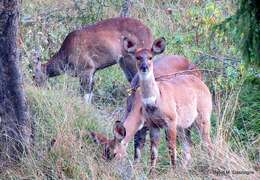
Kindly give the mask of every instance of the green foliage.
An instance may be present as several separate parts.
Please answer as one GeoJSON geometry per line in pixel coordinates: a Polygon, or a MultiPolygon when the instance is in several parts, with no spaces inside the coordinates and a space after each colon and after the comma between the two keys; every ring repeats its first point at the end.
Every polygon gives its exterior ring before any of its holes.
{"type": "Polygon", "coordinates": [[[259,109],[260,105],[260,79],[255,77],[251,75],[251,77],[248,77],[246,81],[245,81],[241,90],[239,98],[240,98],[240,107],[236,116],[235,120],[235,124],[236,132],[239,133],[241,139],[245,144],[249,143],[251,145],[246,147],[252,150],[252,142],[257,143],[257,139],[260,133],[260,113],[259,109]]]}
{"type": "Polygon", "coordinates": [[[103,106],[107,104],[112,105],[115,107],[122,105],[125,101],[126,96],[127,97],[129,89],[128,82],[125,77],[125,76],[119,66],[116,65],[116,66],[105,69],[96,73],[96,83],[94,88],[95,100],[98,106],[103,106]]]}
{"type": "Polygon", "coordinates": [[[238,8],[235,14],[231,16],[219,24],[215,28],[225,32],[229,35],[241,50],[243,56],[243,60],[248,64],[260,66],[260,5],[259,1],[255,0],[237,0],[238,8]]]}
{"type": "MultiPolygon", "coordinates": [[[[22,65],[25,76],[26,90],[31,114],[36,124],[36,141],[32,157],[26,157],[20,172],[10,171],[4,177],[39,179],[49,178],[54,179],[62,178],[81,179],[120,179],[120,173],[116,172],[116,168],[112,162],[106,163],[101,158],[101,148],[92,143],[84,134],[89,130],[103,132],[111,137],[113,122],[122,118],[129,86],[121,70],[117,65],[97,72],[95,76],[94,97],[94,103],[90,106],[85,105],[79,95],[79,80],[65,75],[50,79],[46,88],[36,88],[31,86],[32,64],[34,57],[34,49],[39,48],[41,52],[41,60],[46,61],[59,49],[61,44],[68,33],[75,29],[102,19],[117,16],[120,10],[121,0],[102,1],[64,0],[23,0],[21,29],[23,59],[22,65]],[[49,149],[52,139],[56,140],[55,144],[49,149]],[[28,24],[27,19],[34,21],[28,24]]],[[[159,149],[158,179],[178,178],[188,178],[193,179],[206,176],[197,172],[197,167],[203,163],[213,167],[220,167],[226,169],[242,169],[251,170],[251,162],[247,160],[248,153],[257,149],[257,137],[259,133],[259,87],[256,76],[259,72],[251,71],[245,68],[245,65],[240,63],[241,56],[234,42],[230,41],[222,31],[215,31],[212,37],[212,28],[234,13],[232,1],[195,0],[169,1],[145,0],[143,1],[134,1],[130,16],[141,19],[152,31],[155,38],[163,36],[167,39],[167,54],[178,54],[183,55],[192,60],[199,68],[204,70],[204,79],[213,95],[214,111],[211,119],[212,125],[212,134],[215,150],[215,156],[213,160],[208,160],[208,156],[200,147],[201,142],[197,131],[192,131],[194,146],[192,154],[193,159],[190,169],[192,173],[183,171],[178,167],[176,171],[170,172],[170,164],[167,146],[163,131],[160,132],[162,138],[159,149]],[[165,13],[167,8],[173,9],[172,14],[165,13]],[[244,146],[251,146],[245,150],[244,146]]],[[[147,178],[150,166],[149,137],[142,156],[142,161],[135,170],[135,179],[147,178]]],[[[133,143],[131,142],[128,149],[130,161],[133,156],[133,143]]],[[[178,158],[182,159],[182,148],[178,145],[178,158]]],[[[255,154],[251,152],[253,162],[255,159],[255,154]]],[[[207,175],[214,178],[214,174],[207,175]]],[[[240,178],[235,175],[234,179],[240,178]]]]}

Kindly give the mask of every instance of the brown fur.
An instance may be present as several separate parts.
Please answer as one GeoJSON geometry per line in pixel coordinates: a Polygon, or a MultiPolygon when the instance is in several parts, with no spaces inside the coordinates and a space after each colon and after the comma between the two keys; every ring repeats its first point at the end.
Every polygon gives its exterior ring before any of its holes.
{"type": "Polygon", "coordinates": [[[124,71],[128,80],[131,81],[136,73],[135,63],[132,56],[123,49],[123,39],[128,38],[135,42],[136,47],[149,47],[152,42],[152,35],[148,27],[138,20],[131,18],[114,18],[110,19],[104,20],[92,25],[89,25],[81,29],[69,33],[62,44],[60,50],[46,63],[41,65],[39,62],[36,62],[35,71],[35,83],[41,86],[47,77],[51,77],[59,75],[67,70],[72,76],[80,76],[81,88],[82,93],[91,93],[93,86],[93,76],[96,70],[102,69],[115,64],[118,62],[124,71]]]}
{"type": "MultiPolygon", "coordinates": [[[[197,126],[201,134],[203,140],[211,153],[210,124],[210,118],[212,107],[211,95],[206,85],[198,78],[193,75],[179,75],[165,81],[160,81],[156,82],[154,75],[146,79],[141,79],[140,86],[134,95],[133,106],[127,117],[123,124],[126,131],[126,134],[121,142],[114,145],[113,151],[115,155],[120,158],[126,154],[126,148],[129,141],[131,140],[142,124],[150,129],[151,141],[151,160],[152,172],[155,166],[158,155],[157,153],[157,149],[159,142],[159,128],[165,128],[166,130],[167,139],[173,168],[176,164],[176,144],[177,128],[179,129],[178,134],[183,139],[181,139],[184,145],[185,157],[186,162],[190,159],[190,151],[191,139],[189,131],[193,124],[197,126]],[[145,93],[149,92],[157,97],[155,101],[144,101],[145,93]],[[159,93],[154,91],[159,88],[159,93]],[[150,86],[145,85],[150,83],[150,86]],[[141,81],[147,81],[145,83],[141,81]]],[[[137,66],[139,77],[143,76],[142,73],[153,71],[153,64],[149,57],[152,51],[153,50],[143,49],[141,60],[137,60],[137,66]]],[[[139,58],[139,53],[135,55],[139,58]]],[[[184,161],[184,165],[188,164],[184,161]]]]}
{"type": "MultiPolygon", "coordinates": [[[[189,60],[182,56],[174,55],[163,55],[165,56],[161,56],[154,61],[154,74],[155,78],[163,77],[163,76],[171,74],[172,76],[170,77],[173,77],[175,73],[180,72],[186,72],[181,74],[191,74],[197,77],[202,80],[203,78],[201,72],[197,69],[196,65],[192,64],[189,60]],[[193,70],[191,71],[186,71],[188,70],[193,70]]],[[[134,140],[134,158],[136,162],[140,161],[141,157],[141,152],[144,146],[146,139],[146,135],[148,128],[144,127],[136,133],[134,140]]],[[[135,90],[139,87],[139,78],[138,74],[136,74],[131,83],[131,89],[133,90],[130,95],[127,99],[127,105],[126,110],[125,117],[127,117],[132,108],[135,94],[135,90]]]]}
{"type": "MultiPolygon", "coordinates": [[[[165,56],[161,56],[157,58],[154,62],[154,71],[155,77],[157,77],[175,73],[180,71],[191,70],[192,66],[192,70],[196,70],[197,69],[195,65],[190,62],[189,60],[182,56],[174,55],[167,55],[165,56]]],[[[147,127],[144,127],[136,133],[135,138],[135,161],[139,161],[141,157],[138,151],[140,151],[143,149],[145,142],[146,133],[148,129],[147,127]]],[[[113,138],[113,140],[106,139],[108,138],[100,133],[92,132],[90,137],[94,140],[94,142],[103,146],[104,154],[109,151],[105,151],[105,147],[111,147],[111,149],[115,146],[115,142],[113,138]]],[[[129,112],[131,112],[132,107],[134,104],[135,91],[132,91],[130,95],[127,99],[127,105],[126,109],[125,118],[127,117],[129,112]]],[[[139,85],[139,78],[138,74],[136,74],[131,83],[131,87],[132,89],[136,89],[139,85]]],[[[193,72],[188,72],[188,74],[192,74],[192,73],[200,79],[202,79],[202,75],[199,71],[191,71],[193,72]]],[[[111,155],[107,154],[103,156],[105,157],[104,158],[108,159],[110,158],[105,158],[110,156],[111,155]]]]}
{"type": "MultiPolygon", "coordinates": [[[[202,80],[203,80],[203,78],[202,73],[198,70],[197,69],[196,65],[192,64],[189,60],[182,56],[176,55],[163,55],[156,59],[153,64],[154,64],[154,73],[155,79],[165,76],[169,75],[174,76],[175,72],[177,76],[177,72],[184,72],[180,74],[190,74],[195,76],[202,80]]],[[[131,88],[132,90],[136,90],[137,87],[139,87],[139,78],[138,74],[136,74],[131,82],[131,88]]]]}
{"type": "Polygon", "coordinates": [[[159,46],[150,50],[146,49],[136,50],[136,54],[138,74],[140,78],[140,87],[134,97],[134,105],[127,117],[124,123],[124,126],[126,130],[126,135],[122,143],[118,144],[119,148],[115,148],[115,152],[117,156],[122,156],[125,152],[126,145],[134,135],[142,124],[149,128],[151,140],[151,160],[152,171],[154,169],[158,155],[157,149],[159,142],[159,128],[166,128],[166,132],[169,150],[173,167],[175,167],[176,157],[176,146],[177,128],[180,129],[180,136],[182,139],[184,145],[185,159],[184,165],[186,165],[190,158],[190,145],[191,140],[190,135],[187,131],[193,124],[197,124],[204,141],[211,150],[210,129],[210,118],[212,107],[211,95],[206,85],[199,79],[191,75],[180,75],[166,81],[160,81],[156,82],[153,71],[153,63],[151,60],[151,56],[157,52],[152,51],[157,48],[165,49],[156,40],[153,46],[159,46]]]}

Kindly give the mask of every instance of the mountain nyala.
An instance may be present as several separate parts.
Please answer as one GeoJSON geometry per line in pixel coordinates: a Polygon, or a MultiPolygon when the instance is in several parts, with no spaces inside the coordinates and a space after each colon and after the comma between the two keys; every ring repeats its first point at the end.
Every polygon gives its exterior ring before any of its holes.
{"type": "MultiPolygon", "coordinates": [[[[97,140],[97,142],[104,143],[105,151],[104,150],[106,156],[111,158],[116,157],[120,159],[126,155],[126,150],[129,143],[134,137],[137,132],[144,127],[148,128],[150,133],[151,157],[151,173],[154,172],[156,163],[158,158],[158,148],[160,140],[160,129],[165,129],[166,133],[166,138],[168,145],[172,167],[176,168],[176,158],[177,154],[176,149],[176,142],[177,134],[183,146],[184,154],[183,165],[186,166],[190,162],[191,156],[191,147],[192,143],[190,130],[194,126],[196,126],[201,136],[204,143],[208,149],[209,154],[211,155],[212,149],[212,144],[210,136],[210,119],[212,108],[212,101],[211,94],[208,88],[201,79],[201,77],[195,74],[180,74],[164,80],[156,80],[154,70],[155,68],[153,60],[155,55],[160,54],[165,50],[165,38],[158,38],[150,48],[135,49],[131,50],[135,55],[135,60],[139,78],[139,86],[134,94],[132,98],[132,106],[129,111],[123,122],[116,121],[113,129],[114,133],[114,140],[109,140],[99,134],[91,133],[91,137],[97,140]]],[[[161,72],[162,71],[168,68],[161,66],[161,72]]],[[[130,39],[125,41],[130,41],[134,44],[130,39]]]]}
{"type": "Polygon", "coordinates": [[[66,72],[72,76],[80,78],[80,91],[85,100],[89,102],[91,99],[94,82],[93,77],[96,71],[118,63],[122,69],[129,83],[137,72],[133,55],[124,50],[123,46],[134,48],[150,47],[153,40],[151,30],[138,20],[131,18],[123,18],[119,17],[117,18],[113,18],[101,21],[91,25],[86,26],[81,29],[76,30],[68,34],[57,53],[44,64],[41,64],[38,57],[35,63],[34,70],[34,80],[37,86],[42,86],[47,78],[57,76],[66,72]],[[133,40],[131,41],[124,41],[125,38],[133,40]],[[131,43],[134,42],[134,44],[125,44],[123,43],[131,43]]]}

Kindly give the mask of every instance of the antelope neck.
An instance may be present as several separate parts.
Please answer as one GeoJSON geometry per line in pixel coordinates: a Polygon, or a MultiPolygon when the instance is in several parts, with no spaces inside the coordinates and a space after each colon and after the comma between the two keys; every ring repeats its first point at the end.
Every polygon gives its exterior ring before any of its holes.
{"type": "Polygon", "coordinates": [[[141,91],[142,101],[144,105],[151,104],[153,104],[154,105],[157,98],[159,94],[159,90],[157,85],[155,79],[153,72],[152,71],[147,74],[141,74],[139,71],[140,85],[141,91]]]}

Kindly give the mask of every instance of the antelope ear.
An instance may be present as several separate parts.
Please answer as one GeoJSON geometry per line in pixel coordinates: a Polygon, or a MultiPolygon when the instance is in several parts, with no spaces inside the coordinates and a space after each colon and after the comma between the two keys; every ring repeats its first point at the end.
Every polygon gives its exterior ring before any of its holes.
{"type": "Polygon", "coordinates": [[[126,135],[126,131],[125,127],[124,127],[122,122],[118,121],[116,121],[113,129],[115,139],[119,141],[120,142],[124,139],[126,135]]]}
{"type": "Polygon", "coordinates": [[[99,133],[93,132],[89,132],[88,137],[94,141],[94,143],[98,144],[99,145],[105,144],[110,140],[106,137],[105,136],[105,135],[99,133]]]}
{"type": "Polygon", "coordinates": [[[162,38],[157,39],[153,42],[152,49],[153,54],[156,55],[163,53],[165,49],[166,45],[166,41],[164,37],[160,37],[162,38]]]}
{"type": "Polygon", "coordinates": [[[137,46],[135,42],[131,40],[126,37],[124,37],[123,42],[123,47],[126,52],[131,53],[135,53],[137,46]]]}

